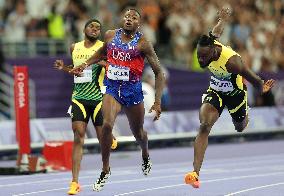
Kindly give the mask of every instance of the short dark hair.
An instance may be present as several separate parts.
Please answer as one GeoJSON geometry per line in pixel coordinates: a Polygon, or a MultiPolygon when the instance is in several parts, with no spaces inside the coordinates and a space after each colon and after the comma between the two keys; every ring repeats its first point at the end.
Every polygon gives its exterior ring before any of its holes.
{"type": "Polygon", "coordinates": [[[86,29],[88,25],[92,23],[93,22],[99,23],[102,28],[102,25],[100,21],[96,19],[89,19],[85,24],[84,29],[86,29]]]}
{"type": "Polygon", "coordinates": [[[210,36],[206,35],[201,35],[198,41],[198,45],[202,47],[211,46],[215,45],[214,44],[214,38],[210,36]]]}
{"type": "Polygon", "coordinates": [[[135,8],[127,8],[126,13],[127,11],[131,11],[131,10],[136,12],[139,16],[141,19],[141,15],[139,11],[135,8]]]}

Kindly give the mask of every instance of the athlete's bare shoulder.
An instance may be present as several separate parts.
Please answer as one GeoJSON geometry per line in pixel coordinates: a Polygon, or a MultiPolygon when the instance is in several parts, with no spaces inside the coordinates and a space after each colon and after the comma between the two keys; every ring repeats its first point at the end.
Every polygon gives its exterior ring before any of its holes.
{"type": "Polygon", "coordinates": [[[239,74],[241,74],[243,70],[244,67],[241,57],[237,55],[232,55],[234,56],[230,57],[226,64],[227,70],[232,73],[239,74]]]}
{"type": "Polygon", "coordinates": [[[71,56],[75,47],[75,43],[72,43],[69,49],[71,56]]]}
{"type": "Polygon", "coordinates": [[[147,39],[144,34],[142,34],[139,40],[140,41],[138,42],[143,44],[146,40],[147,42],[147,39]]]}
{"type": "Polygon", "coordinates": [[[143,34],[139,40],[138,45],[138,49],[143,52],[144,51],[146,50],[147,52],[149,49],[150,46],[151,48],[151,42],[148,41],[144,34],[143,34]]]}

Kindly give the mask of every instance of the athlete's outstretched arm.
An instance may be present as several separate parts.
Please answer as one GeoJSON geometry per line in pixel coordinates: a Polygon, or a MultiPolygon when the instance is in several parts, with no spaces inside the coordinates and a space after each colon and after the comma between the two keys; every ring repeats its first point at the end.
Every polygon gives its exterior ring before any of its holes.
{"type": "Polygon", "coordinates": [[[70,73],[71,69],[72,71],[73,65],[65,65],[63,61],[64,60],[56,60],[54,63],[54,68],[57,68],[55,69],[61,70],[65,72],[70,73]]]}
{"type": "Polygon", "coordinates": [[[235,55],[229,59],[226,65],[228,71],[234,73],[239,74],[245,78],[248,81],[257,89],[260,94],[268,92],[274,85],[275,81],[276,80],[271,79],[264,82],[262,79],[251,70],[243,64],[243,63],[240,56],[235,55]]]}
{"type": "Polygon", "coordinates": [[[212,32],[211,32],[214,37],[216,38],[220,38],[224,29],[224,26],[229,18],[231,14],[231,12],[230,8],[224,8],[224,7],[219,11],[218,12],[218,22],[213,28],[212,32]]]}
{"type": "MultiPolygon", "coordinates": [[[[65,72],[70,73],[71,69],[72,71],[73,65],[65,65],[63,61],[64,60],[56,60],[54,63],[54,68],[59,69],[57,70],[61,70],[65,72]]],[[[75,45],[74,42],[70,47],[70,53],[72,57],[72,53],[74,49],[75,45]]]]}
{"type": "MultiPolygon", "coordinates": [[[[71,71],[73,69],[73,65],[65,65],[63,61],[64,60],[56,60],[54,64],[54,68],[58,69],[73,75],[73,74],[71,71]]],[[[103,67],[106,67],[107,63],[105,60],[101,60],[103,61],[100,61],[96,64],[101,66],[103,67]]],[[[81,75],[79,74],[74,74],[74,75],[79,76],[81,75]]]]}
{"type": "Polygon", "coordinates": [[[92,64],[99,62],[101,60],[103,60],[106,55],[107,51],[107,41],[109,38],[109,37],[113,35],[113,31],[111,30],[110,30],[105,33],[105,41],[102,47],[96,52],[86,61],[82,64],[73,68],[70,72],[74,74],[79,74],[87,67],[92,64]]]}
{"type": "Polygon", "coordinates": [[[157,111],[156,112],[156,115],[154,119],[154,120],[158,120],[160,116],[161,112],[161,99],[162,93],[165,83],[165,78],[161,68],[159,60],[156,54],[152,45],[149,41],[144,38],[142,38],[142,47],[141,49],[149,63],[155,75],[155,100],[154,104],[151,108],[149,112],[150,112],[153,110],[157,111]]]}

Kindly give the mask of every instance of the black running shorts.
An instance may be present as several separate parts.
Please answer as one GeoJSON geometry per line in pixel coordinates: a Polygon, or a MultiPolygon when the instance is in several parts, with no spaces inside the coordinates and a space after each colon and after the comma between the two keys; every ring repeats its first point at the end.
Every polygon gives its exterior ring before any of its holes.
{"type": "Polygon", "coordinates": [[[102,105],[102,102],[100,101],[78,99],[72,99],[72,103],[70,112],[70,115],[72,119],[72,122],[77,121],[82,121],[88,123],[90,116],[94,125],[95,126],[102,126],[103,122],[103,118],[101,109],[102,105]]]}
{"type": "Polygon", "coordinates": [[[209,87],[206,94],[203,94],[202,99],[202,103],[208,103],[215,107],[218,111],[220,116],[225,106],[227,107],[230,114],[234,121],[238,122],[242,122],[245,118],[247,114],[248,110],[247,101],[247,92],[246,90],[242,90],[239,94],[231,96],[227,95],[225,95],[210,88],[209,87]]]}

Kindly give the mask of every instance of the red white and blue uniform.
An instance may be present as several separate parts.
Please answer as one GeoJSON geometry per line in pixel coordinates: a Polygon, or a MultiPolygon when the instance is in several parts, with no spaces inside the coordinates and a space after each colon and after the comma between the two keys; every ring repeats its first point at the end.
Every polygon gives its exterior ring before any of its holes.
{"type": "Polygon", "coordinates": [[[106,76],[104,82],[106,89],[106,93],[111,95],[120,103],[125,106],[129,106],[141,103],[144,99],[142,89],[142,85],[141,80],[144,67],[144,55],[137,49],[138,42],[142,35],[142,32],[136,32],[132,40],[126,43],[122,42],[121,37],[124,29],[117,29],[115,35],[113,39],[107,46],[107,57],[108,65],[106,69],[106,76]]]}

